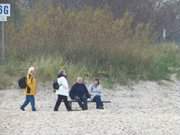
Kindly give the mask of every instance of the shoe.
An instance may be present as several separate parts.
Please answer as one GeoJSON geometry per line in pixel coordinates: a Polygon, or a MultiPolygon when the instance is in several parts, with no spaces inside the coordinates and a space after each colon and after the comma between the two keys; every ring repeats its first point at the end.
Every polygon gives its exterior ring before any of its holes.
{"type": "Polygon", "coordinates": [[[73,110],[71,109],[73,108],[68,108],[67,110],[68,112],[73,110]]]}
{"type": "Polygon", "coordinates": [[[66,110],[69,112],[73,111],[71,108],[70,110],[66,110]]]}
{"type": "Polygon", "coordinates": [[[24,111],[26,110],[22,107],[19,108],[23,111],[24,111]]]}
{"type": "Polygon", "coordinates": [[[103,109],[105,108],[102,106],[97,108],[98,109],[104,110],[103,109]]]}
{"type": "Polygon", "coordinates": [[[88,108],[84,107],[83,106],[82,110],[88,110],[88,108]]]}
{"type": "Polygon", "coordinates": [[[88,110],[88,109],[87,105],[83,105],[82,108],[82,110],[88,110]]]}

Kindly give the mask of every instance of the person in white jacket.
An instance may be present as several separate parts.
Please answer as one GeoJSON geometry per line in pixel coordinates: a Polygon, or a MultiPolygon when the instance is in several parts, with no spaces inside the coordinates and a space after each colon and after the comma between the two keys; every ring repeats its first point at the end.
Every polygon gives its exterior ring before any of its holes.
{"type": "Polygon", "coordinates": [[[58,96],[57,99],[54,109],[54,111],[58,111],[60,105],[62,101],[63,101],[66,107],[67,111],[71,111],[72,110],[70,105],[68,101],[69,92],[69,88],[67,78],[66,72],[63,70],[59,72],[58,76],[57,81],[59,85],[59,89],[57,90],[56,91],[56,95],[58,96]]]}
{"type": "Polygon", "coordinates": [[[103,103],[101,97],[102,99],[102,91],[101,93],[102,88],[100,84],[100,83],[99,79],[95,79],[93,83],[89,86],[89,92],[91,96],[92,101],[96,102],[96,109],[104,109],[103,103]]]}

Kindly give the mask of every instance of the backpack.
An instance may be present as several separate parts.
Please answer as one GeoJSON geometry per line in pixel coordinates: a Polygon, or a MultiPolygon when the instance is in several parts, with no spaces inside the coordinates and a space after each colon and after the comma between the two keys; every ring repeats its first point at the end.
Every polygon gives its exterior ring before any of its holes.
{"type": "Polygon", "coordinates": [[[19,88],[24,89],[27,87],[27,81],[26,83],[27,79],[24,75],[24,77],[22,77],[18,80],[18,84],[19,88]]]}
{"type": "Polygon", "coordinates": [[[57,79],[53,81],[53,89],[57,90],[58,88],[59,90],[59,85],[57,81],[57,79]]]}

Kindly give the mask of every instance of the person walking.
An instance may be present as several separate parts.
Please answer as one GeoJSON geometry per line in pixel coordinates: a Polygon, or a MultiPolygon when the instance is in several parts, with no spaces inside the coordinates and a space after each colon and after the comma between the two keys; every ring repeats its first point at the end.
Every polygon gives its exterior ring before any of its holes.
{"type": "Polygon", "coordinates": [[[37,82],[35,77],[36,71],[35,72],[35,67],[31,66],[28,70],[26,81],[27,86],[25,92],[26,96],[25,100],[23,104],[20,108],[22,111],[25,111],[25,107],[30,103],[32,108],[32,111],[36,111],[35,104],[35,97],[37,90],[37,82]]]}
{"type": "Polygon", "coordinates": [[[66,107],[67,111],[71,111],[72,110],[70,105],[68,101],[69,91],[69,87],[67,79],[67,75],[65,71],[63,70],[61,70],[58,75],[57,82],[59,86],[59,87],[56,91],[57,99],[56,103],[54,107],[54,111],[58,111],[60,105],[62,101],[63,101],[66,107]]]}

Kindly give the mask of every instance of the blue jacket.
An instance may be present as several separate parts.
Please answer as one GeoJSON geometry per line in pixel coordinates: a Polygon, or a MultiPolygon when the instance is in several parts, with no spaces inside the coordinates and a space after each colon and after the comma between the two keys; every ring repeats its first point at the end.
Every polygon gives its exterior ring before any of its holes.
{"type": "Polygon", "coordinates": [[[77,97],[82,98],[83,97],[90,98],[90,95],[85,85],[83,84],[75,83],[72,87],[70,91],[70,96],[73,100],[77,95],[77,97]]]}

